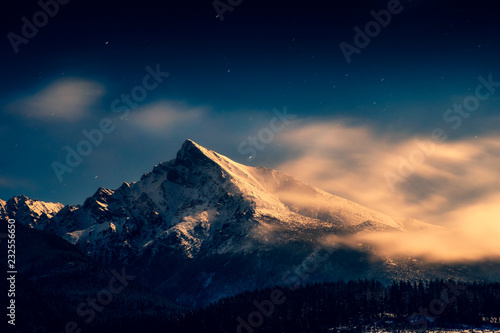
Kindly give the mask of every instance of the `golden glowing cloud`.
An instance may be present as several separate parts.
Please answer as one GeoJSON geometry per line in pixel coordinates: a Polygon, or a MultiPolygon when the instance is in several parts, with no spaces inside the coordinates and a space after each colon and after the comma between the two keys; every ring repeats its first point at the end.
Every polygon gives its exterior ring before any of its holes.
{"type": "Polygon", "coordinates": [[[295,158],[276,167],[326,191],[398,218],[406,217],[446,227],[446,229],[437,229],[416,230],[395,234],[390,233],[365,235],[355,240],[370,243],[384,253],[423,257],[433,260],[470,260],[482,258],[500,257],[500,136],[470,137],[454,140],[430,143],[431,137],[398,138],[387,133],[383,135],[366,126],[350,126],[344,121],[313,122],[290,129],[278,138],[283,146],[290,150],[295,158]]]}

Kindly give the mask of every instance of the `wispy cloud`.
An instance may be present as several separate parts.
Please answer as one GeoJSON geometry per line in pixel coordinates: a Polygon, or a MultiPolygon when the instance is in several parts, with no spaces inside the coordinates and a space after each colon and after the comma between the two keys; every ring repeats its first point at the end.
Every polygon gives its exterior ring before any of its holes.
{"type": "Polygon", "coordinates": [[[191,107],[179,102],[164,101],[160,101],[153,104],[147,105],[140,109],[132,111],[129,119],[130,125],[148,133],[156,135],[167,135],[169,130],[182,126],[190,127],[190,125],[200,125],[207,112],[207,110],[201,107],[191,107]]]}
{"type": "Polygon", "coordinates": [[[28,189],[32,190],[34,189],[34,185],[27,180],[25,179],[15,179],[11,177],[7,177],[0,175],[0,188],[9,189],[28,189]]]}
{"type": "Polygon", "coordinates": [[[27,118],[45,121],[51,121],[74,122],[83,119],[91,110],[91,108],[104,93],[104,87],[96,82],[79,79],[68,78],[59,80],[52,83],[36,94],[28,96],[15,102],[9,106],[9,111],[27,118]]]}

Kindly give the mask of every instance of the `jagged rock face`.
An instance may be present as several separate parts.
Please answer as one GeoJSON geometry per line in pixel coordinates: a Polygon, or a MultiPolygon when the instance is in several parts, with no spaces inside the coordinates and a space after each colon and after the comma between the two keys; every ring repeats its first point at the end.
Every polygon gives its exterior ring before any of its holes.
{"type": "Polygon", "coordinates": [[[58,203],[48,203],[37,200],[33,200],[25,196],[17,196],[6,201],[0,200],[0,218],[4,219],[13,218],[24,222],[22,223],[32,227],[36,227],[39,225],[44,225],[48,223],[49,219],[58,213],[65,205],[58,203]]]}
{"type": "Polygon", "coordinates": [[[174,160],[156,165],[152,172],[142,176],[140,181],[130,184],[125,183],[115,191],[101,188],[81,206],[67,208],[39,228],[52,230],[78,246],[97,260],[106,261],[110,253],[121,258],[133,258],[141,255],[145,250],[155,253],[166,244],[181,251],[186,258],[194,258],[203,247],[217,253],[230,253],[247,252],[269,242],[275,244],[299,240],[302,232],[334,232],[369,223],[383,229],[402,229],[401,225],[391,218],[318,190],[283,173],[268,169],[247,167],[234,162],[223,156],[208,150],[188,140],[184,144],[174,160]],[[321,207],[305,208],[289,196],[297,192],[302,196],[306,195],[313,200],[318,199],[323,203],[321,207]]]}
{"type": "MultiPolygon", "coordinates": [[[[64,207],[60,204],[51,204],[20,197],[0,202],[0,216],[14,216],[22,223],[34,228],[51,232],[69,241],[90,257],[106,265],[120,264],[129,266],[131,271],[138,275],[138,281],[159,292],[185,304],[197,306],[243,291],[282,283],[282,274],[302,262],[324,238],[332,235],[392,230],[396,232],[404,231],[403,222],[327,193],[295,179],[290,175],[274,170],[244,166],[188,140],[183,145],[175,159],[159,164],[137,182],[124,184],[115,190],[101,188],[81,205],[64,207]]],[[[323,273],[312,276],[309,282],[364,277],[389,277],[399,273],[392,263],[369,261],[364,253],[344,249],[331,256],[323,266],[323,273]]]]}

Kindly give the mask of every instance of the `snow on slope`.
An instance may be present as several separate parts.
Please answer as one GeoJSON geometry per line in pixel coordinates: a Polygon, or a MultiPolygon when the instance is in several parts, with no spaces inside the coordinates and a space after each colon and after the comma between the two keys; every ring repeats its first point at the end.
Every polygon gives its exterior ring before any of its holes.
{"type": "Polygon", "coordinates": [[[286,173],[261,167],[250,167],[235,162],[224,156],[204,148],[190,140],[185,143],[193,146],[221,167],[230,176],[232,181],[249,200],[255,202],[257,212],[274,218],[291,222],[299,217],[289,211],[313,218],[318,218],[318,213],[322,212],[329,216],[331,221],[338,221],[345,225],[353,226],[368,222],[376,222],[391,228],[402,230],[403,224],[388,216],[318,189],[294,178],[286,173]]]}
{"type": "Polygon", "coordinates": [[[45,202],[37,200],[33,200],[28,198],[26,198],[25,204],[29,207],[30,211],[37,215],[37,216],[41,216],[45,214],[50,218],[57,214],[64,206],[62,203],[53,203],[45,202]]]}
{"type": "Polygon", "coordinates": [[[41,222],[52,218],[65,206],[60,203],[50,203],[31,199],[25,196],[17,196],[6,201],[0,200],[0,216],[2,219],[9,218],[14,218],[18,220],[27,221],[26,225],[33,227],[37,226],[41,222]]]}
{"type": "Polygon", "coordinates": [[[7,207],[7,202],[1,199],[0,200],[0,218],[4,219],[8,218],[7,207]]]}

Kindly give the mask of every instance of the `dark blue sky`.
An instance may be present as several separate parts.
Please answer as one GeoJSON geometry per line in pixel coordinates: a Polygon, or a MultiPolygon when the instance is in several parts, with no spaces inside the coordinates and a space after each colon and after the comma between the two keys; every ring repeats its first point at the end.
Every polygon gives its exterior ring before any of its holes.
{"type": "MultiPolygon", "coordinates": [[[[349,64],[338,45],[342,42],[354,44],[355,26],[363,28],[374,19],[369,12],[386,9],[390,1],[317,1],[305,2],[245,0],[220,20],[211,1],[180,2],[156,1],[125,2],[72,1],[59,7],[59,12],[38,28],[38,33],[19,44],[17,54],[8,36],[22,35],[23,16],[33,23],[33,15],[42,10],[37,2],[23,0],[4,7],[2,19],[0,117],[0,199],[22,194],[42,200],[75,204],[81,202],[99,187],[117,188],[124,181],[134,181],[161,161],[172,159],[184,140],[190,138],[241,163],[274,167],[293,157],[293,149],[272,142],[252,161],[238,150],[240,143],[267,125],[274,115],[271,110],[287,108],[301,122],[346,119],[352,124],[368,126],[381,135],[395,139],[427,134],[442,122],[443,111],[473,92],[478,83],[477,77],[492,74],[495,81],[500,81],[500,35],[499,12],[492,1],[401,1],[402,12],[392,15],[391,20],[349,64]],[[81,131],[97,128],[103,119],[112,119],[112,127],[82,160],[58,177],[53,164],[66,165],[67,146],[73,149],[85,138],[81,131]],[[170,74],[148,83],[156,86],[134,107],[129,107],[127,116],[113,110],[113,101],[143,85],[148,66],[170,74]]],[[[450,133],[452,139],[488,134],[497,131],[498,94],[482,103],[478,116],[470,118],[459,131],[450,133]]]]}

